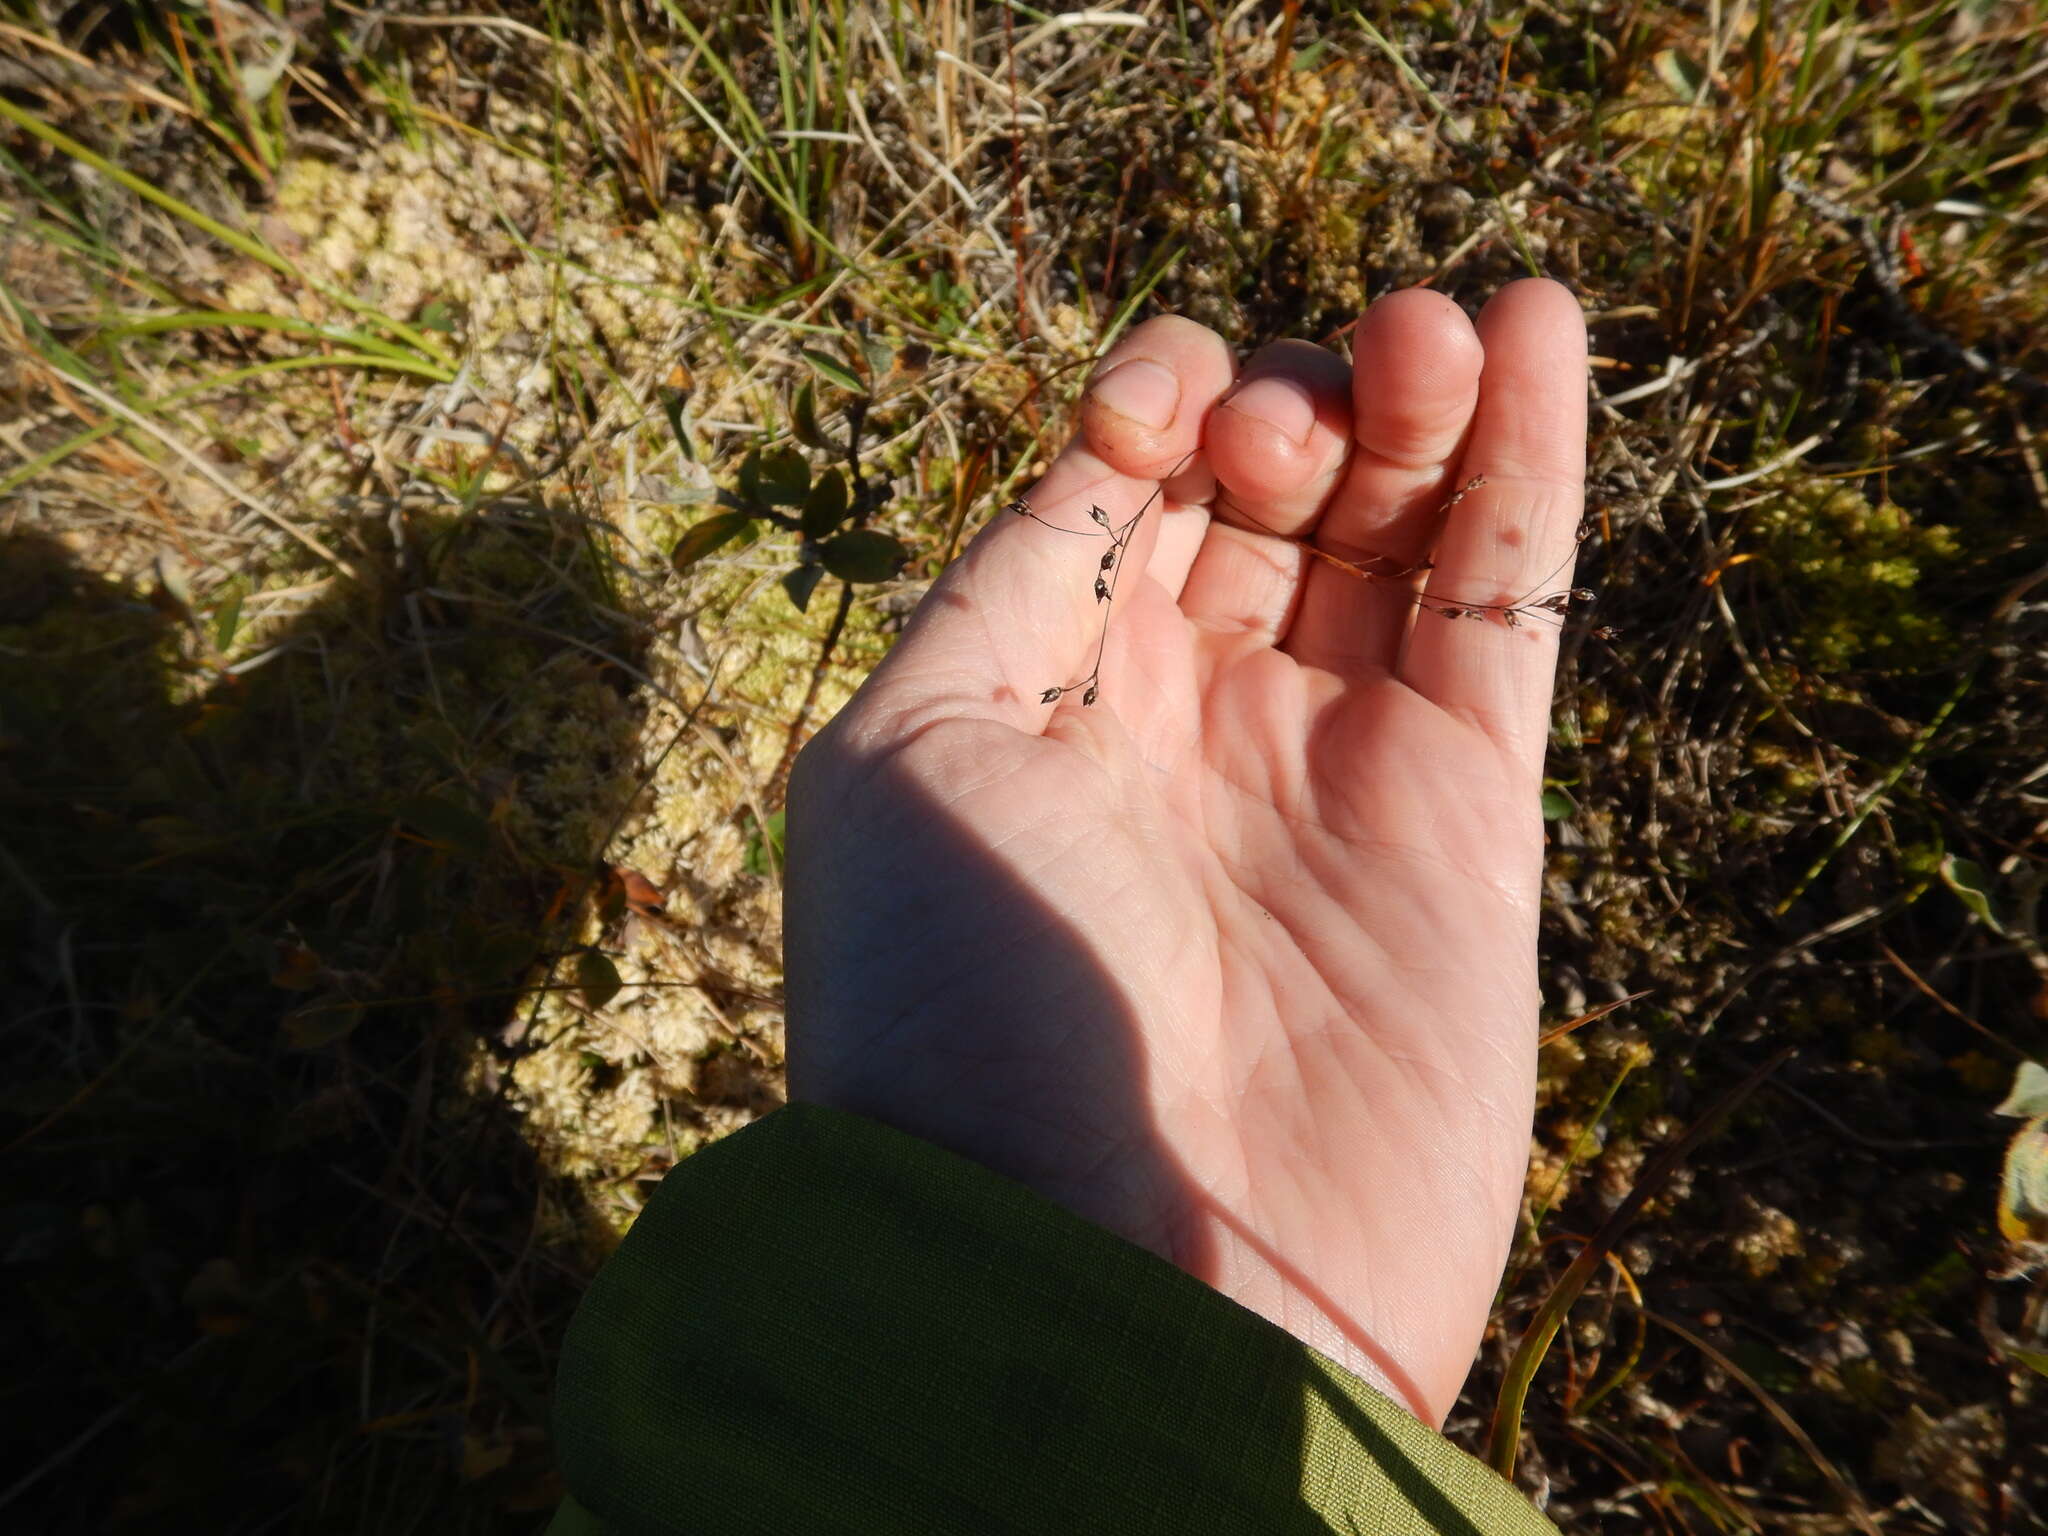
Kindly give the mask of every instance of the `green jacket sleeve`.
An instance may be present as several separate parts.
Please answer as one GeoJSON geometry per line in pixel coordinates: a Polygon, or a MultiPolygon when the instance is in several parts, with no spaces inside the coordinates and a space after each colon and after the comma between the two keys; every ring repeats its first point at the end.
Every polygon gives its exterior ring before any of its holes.
{"type": "Polygon", "coordinates": [[[675,1533],[1032,1536],[1346,1532],[1370,1536],[1540,1536],[1554,1529],[1511,1487],[1370,1387],[1285,1332],[1165,1262],[978,1165],[859,1115],[793,1104],[697,1153],[670,1173],[581,1304],[567,1337],[553,1415],[569,1497],[550,1532],[557,1536],[671,1536],[675,1533]]]}

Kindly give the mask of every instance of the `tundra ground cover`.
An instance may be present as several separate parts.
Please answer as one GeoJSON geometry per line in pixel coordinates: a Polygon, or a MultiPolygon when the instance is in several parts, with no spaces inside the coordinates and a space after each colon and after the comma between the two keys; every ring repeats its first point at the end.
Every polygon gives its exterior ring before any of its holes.
{"type": "Polygon", "coordinates": [[[0,901],[5,1009],[10,1441],[31,1448],[1,1507],[24,1528],[197,1524],[222,1530],[536,1529],[557,1494],[543,1423],[551,1354],[579,1287],[667,1166],[779,1100],[779,796],[792,746],[859,681],[930,577],[1063,438],[1086,366],[1136,317],[1170,308],[1249,346],[1282,335],[1337,344],[1367,299],[1421,281],[1468,302],[1530,270],[1575,286],[1594,336],[1591,532],[1580,567],[1613,638],[1570,635],[1552,740],[1545,1023],[1607,1010],[1547,1046],[1524,1243],[1452,1434],[1479,1450],[1516,1347],[1589,1235],[1720,1097],[1788,1045],[1793,1053],[1657,1189],[1582,1292],[1530,1384],[1516,1473],[1565,1528],[2026,1530],[2043,1524],[2042,1289],[1995,1220],[2004,1095],[2020,1061],[2048,1058],[2048,964],[2039,937],[2048,705],[2044,11],[2037,5],[1134,7],[1071,13],[999,6],[540,0],[458,6],[8,3],[0,38],[0,901]],[[831,568],[768,515],[692,535],[737,503],[800,522],[835,474],[862,529],[909,555],[831,568]]]}

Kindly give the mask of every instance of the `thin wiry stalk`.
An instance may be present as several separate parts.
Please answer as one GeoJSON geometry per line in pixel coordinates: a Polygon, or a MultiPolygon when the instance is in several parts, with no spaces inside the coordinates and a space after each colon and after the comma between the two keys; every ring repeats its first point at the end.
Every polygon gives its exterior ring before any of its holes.
{"type": "MultiPolygon", "coordinates": [[[[1549,622],[1562,629],[1572,604],[1594,601],[1596,592],[1584,587],[1560,589],[1537,596],[1573,558],[1570,554],[1524,594],[1502,603],[1444,601],[1424,592],[1411,593],[1411,600],[1423,610],[1449,620],[1483,620],[1494,614],[1509,628],[1520,628],[1526,622],[1549,622]]],[[[1108,538],[1112,547],[1101,557],[1092,587],[1098,604],[1112,604],[1129,541],[1145,515],[1164,493],[1163,480],[1133,516],[1121,525],[1112,524],[1103,508],[1091,504],[1087,511],[1093,526],[1083,529],[1061,527],[1038,514],[1024,497],[1009,502],[1004,510],[1066,535],[1108,538]]],[[[1290,539],[1314,558],[1363,581],[1397,582],[1434,569],[1434,562],[1427,559],[1387,569],[1372,569],[1364,562],[1348,560],[1303,541],[1290,539]]],[[[1083,706],[1093,705],[1100,695],[1100,674],[1106,648],[1109,615],[1105,613],[1090,672],[1076,682],[1046,687],[1039,696],[1042,703],[1055,703],[1068,693],[1081,691],[1083,706]]],[[[1487,481],[1475,475],[1446,500],[1439,510],[1440,518],[1487,481]]],[[[1598,638],[1611,638],[1617,631],[1605,626],[1590,631],[1598,638]]],[[[1165,479],[1172,479],[1194,455],[1189,454],[1165,479]]],[[[1241,513],[1273,537],[1286,537],[1241,513]]],[[[1575,542],[1582,543],[1592,530],[1581,526],[1575,542]]]]}

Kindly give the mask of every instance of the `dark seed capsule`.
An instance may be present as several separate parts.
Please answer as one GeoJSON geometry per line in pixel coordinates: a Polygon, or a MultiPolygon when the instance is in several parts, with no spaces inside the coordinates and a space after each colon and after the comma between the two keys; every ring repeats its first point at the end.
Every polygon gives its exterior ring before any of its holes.
{"type": "Polygon", "coordinates": [[[1431,610],[1443,618],[1455,620],[1464,616],[1464,611],[1456,607],[1446,606],[1431,610]]]}
{"type": "Polygon", "coordinates": [[[1098,524],[1107,527],[1108,523],[1107,514],[1098,506],[1090,506],[1089,515],[1092,520],[1098,524]]]}
{"type": "Polygon", "coordinates": [[[1063,691],[1060,687],[1051,687],[1044,691],[1040,697],[1041,703],[1049,704],[1057,702],[1063,691]]]}
{"type": "Polygon", "coordinates": [[[1020,498],[1007,504],[1006,511],[1022,516],[1029,516],[1032,510],[1027,501],[1020,498]]]}
{"type": "Polygon", "coordinates": [[[1521,627],[1521,620],[1516,610],[1509,608],[1502,611],[1502,617],[1509,628],[1517,628],[1521,627]]]}
{"type": "Polygon", "coordinates": [[[1083,706],[1092,706],[1097,700],[1099,691],[1096,686],[1091,685],[1083,695],[1083,706]]]}
{"type": "Polygon", "coordinates": [[[1098,576],[1094,585],[1094,593],[1098,602],[1108,600],[1110,596],[1110,590],[1105,580],[1098,576]]]}
{"type": "Polygon", "coordinates": [[[1592,589],[1581,587],[1571,589],[1569,596],[1571,600],[1582,602],[1589,602],[1594,600],[1596,594],[1592,589]]]}
{"type": "Polygon", "coordinates": [[[1109,571],[1115,563],[1116,551],[1111,551],[1102,557],[1100,563],[1100,570],[1109,571]]]}

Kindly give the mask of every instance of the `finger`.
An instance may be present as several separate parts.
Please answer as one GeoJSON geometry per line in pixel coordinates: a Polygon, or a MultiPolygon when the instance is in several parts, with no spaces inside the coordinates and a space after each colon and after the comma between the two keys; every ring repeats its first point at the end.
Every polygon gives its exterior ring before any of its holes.
{"type": "Polygon", "coordinates": [[[943,718],[991,719],[1034,734],[1043,730],[1055,707],[1040,696],[1085,674],[1093,666],[1106,608],[1094,591],[1097,577],[1125,586],[1144,577],[1158,537],[1159,482],[1119,473],[1077,437],[1022,502],[1029,515],[1005,509],[985,528],[925,595],[903,636],[829,728],[850,744],[887,745],[943,718]]]}
{"type": "Polygon", "coordinates": [[[1144,570],[1170,601],[1178,598],[1196,557],[1209,524],[1217,489],[1215,479],[1208,466],[1206,446],[1177,474],[1162,482],[1163,495],[1159,504],[1158,533],[1144,570]]]}
{"type": "Polygon", "coordinates": [[[1292,537],[1314,524],[1341,474],[1351,446],[1350,371],[1342,359],[1325,348],[1303,341],[1283,341],[1263,348],[1247,364],[1235,388],[1225,395],[1210,416],[1204,440],[1208,464],[1217,481],[1216,514],[1226,521],[1264,533],[1292,537]]]}
{"type": "Polygon", "coordinates": [[[1197,451],[1195,457],[1187,461],[1184,469],[1164,481],[1165,500],[1170,504],[1210,506],[1216,495],[1215,478],[1208,465],[1206,451],[1197,451]]]}
{"type": "Polygon", "coordinates": [[[1241,529],[1219,521],[1211,524],[1180,594],[1179,606],[1186,618],[1214,632],[1244,635],[1270,646],[1285,633],[1302,589],[1303,569],[1310,556],[1299,542],[1241,529]]]}
{"type": "Polygon", "coordinates": [[[1437,521],[1477,399],[1483,352],[1472,324],[1455,302],[1431,290],[1409,289],[1385,297],[1369,307],[1355,331],[1351,391],[1355,444],[1342,483],[1331,498],[1315,536],[1319,547],[1375,576],[1365,581],[1329,564],[1310,572],[1288,649],[1306,662],[1342,671],[1369,665],[1391,670],[1414,611],[1415,583],[1397,575],[1425,557],[1435,539],[1437,521]]]}
{"type": "Polygon", "coordinates": [[[1147,574],[1169,598],[1178,600],[1202,546],[1211,520],[1208,508],[1198,504],[1177,504],[1170,491],[1162,502],[1158,533],[1145,567],[1147,574]]]}
{"type": "Polygon", "coordinates": [[[1104,464],[1124,475],[1157,479],[1185,472],[1201,444],[1204,425],[1218,398],[1229,388],[1235,372],[1231,349],[1213,330],[1182,317],[1169,315],[1153,318],[1136,327],[1105,356],[1083,399],[1080,415],[1085,442],[1104,464]]]}
{"type": "Polygon", "coordinates": [[[1483,477],[1485,483],[1452,509],[1439,542],[1424,598],[1428,608],[1490,605],[1482,619],[1448,619],[1420,613],[1400,665],[1403,680],[1442,707],[1471,718],[1538,772],[1547,733],[1559,625],[1554,617],[1498,611],[1570,588],[1583,495],[1586,442],[1586,333],[1582,312],[1571,292],[1555,282],[1530,278],[1506,287],[1487,304],[1477,323],[1486,358],[1477,411],[1458,475],[1463,481],[1483,477]]]}

